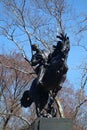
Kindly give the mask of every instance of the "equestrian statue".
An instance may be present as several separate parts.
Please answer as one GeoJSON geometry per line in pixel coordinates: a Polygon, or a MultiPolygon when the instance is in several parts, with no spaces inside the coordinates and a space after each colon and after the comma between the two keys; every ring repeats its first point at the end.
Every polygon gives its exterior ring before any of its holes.
{"type": "Polygon", "coordinates": [[[34,101],[36,108],[36,112],[38,117],[56,117],[57,113],[56,109],[54,107],[53,102],[54,104],[54,99],[59,91],[60,91],[64,82],[66,78],[66,76],[68,69],[67,61],[68,55],[70,49],[70,45],[69,38],[66,34],[60,33],[57,37],[58,39],[57,44],[52,46],[52,51],[50,54],[49,52],[45,50],[41,50],[37,44],[33,44],[32,46],[32,50],[34,53],[31,60],[31,65],[35,68],[35,72],[37,75],[37,77],[33,80],[29,90],[26,90],[23,94],[23,95],[21,99],[21,106],[26,107],[24,108],[29,107],[34,101]]]}

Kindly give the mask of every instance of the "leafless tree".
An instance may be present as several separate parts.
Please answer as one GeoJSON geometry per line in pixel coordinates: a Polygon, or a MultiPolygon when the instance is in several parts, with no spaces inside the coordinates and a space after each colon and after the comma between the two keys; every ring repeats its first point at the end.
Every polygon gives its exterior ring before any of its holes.
{"type": "MultiPolygon", "coordinates": [[[[0,37],[4,36],[7,40],[5,39],[7,43],[7,44],[16,45],[16,50],[21,53],[25,61],[19,55],[13,58],[14,57],[6,58],[8,59],[4,58],[0,61],[0,87],[0,100],[4,100],[1,105],[1,110],[3,110],[2,112],[10,113],[10,114],[1,116],[4,118],[2,118],[4,125],[3,124],[4,128],[3,128],[4,130],[8,123],[11,118],[11,114],[15,114],[16,109],[19,107],[18,102],[20,98],[20,94],[27,85],[31,78],[32,77],[28,77],[34,72],[32,67],[31,69],[30,66],[30,60],[32,56],[33,52],[32,53],[31,45],[34,43],[39,44],[41,48],[44,48],[51,52],[51,46],[56,43],[56,37],[57,33],[62,32],[63,34],[66,30],[68,25],[67,22],[69,23],[69,19],[71,21],[68,16],[69,16],[70,10],[66,0],[18,0],[2,0],[1,2],[0,0],[0,5],[2,5],[2,11],[0,17],[0,37]],[[3,105],[5,107],[2,109],[3,105]],[[9,100],[9,103],[6,102],[9,100]],[[2,17],[2,13],[3,11],[3,15],[2,17]],[[9,63],[9,59],[11,60],[9,63]],[[16,58],[19,57],[19,59],[16,58]],[[19,60],[22,59],[22,61],[19,60]],[[21,62],[16,62],[19,61],[21,62]],[[15,108],[14,110],[12,109],[15,108]]],[[[73,119],[77,119],[79,113],[83,105],[84,106],[85,105],[87,100],[84,96],[84,92],[87,84],[87,65],[86,63],[83,65],[79,67],[84,70],[83,71],[81,81],[80,90],[78,94],[77,93],[78,100],[75,106],[73,104],[74,109],[73,113],[68,113],[72,115],[73,119]]],[[[85,30],[85,32],[87,27],[86,25],[86,21],[87,19],[86,16],[83,22],[85,22],[85,26],[83,26],[83,23],[80,23],[80,27],[79,33],[85,30]]],[[[85,45],[86,44],[81,44],[80,39],[79,42],[75,41],[75,45],[79,45],[79,46],[84,48],[86,53],[87,53],[87,49],[85,45]]],[[[65,113],[67,113],[66,110],[65,113]]]]}
{"type": "Polygon", "coordinates": [[[20,99],[24,90],[27,89],[29,89],[29,82],[32,78],[32,76],[28,73],[25,73],[21,71],[21,70],[25,69],[23,70],[26,72],[28,68],[30,71],[30,69],[29,65],[25,62],[23,61],[21,56],[17,54],[16,56],[16,54],[10,57],[10,56],[7,57],[2,55],[1,57],[0,55],[0,63],[1,61],[0,68],[0,98],[1,102],[0,107],[0,117],[3,117],[1,118],[2,120],[2,124],[1,122],[2,128],[3,130],[7,130],[6,129],[9,125],[7,124],[10,124],[9,121],[12,122],[13,122],[13,118],[11,117],[15,117],[19,119],[20,119],[25,122],[29,122],[23,117],[22,116],[22,111],[20,103],[20,99]],[[20,69],[20,70],[19,70],[15,69],[17,65],[17,68],[19,65],[20,69]],[[10,67],[13,66],[13,68],[10,67]],[[20,62],[19,60],[20,58],[20,62]]]}

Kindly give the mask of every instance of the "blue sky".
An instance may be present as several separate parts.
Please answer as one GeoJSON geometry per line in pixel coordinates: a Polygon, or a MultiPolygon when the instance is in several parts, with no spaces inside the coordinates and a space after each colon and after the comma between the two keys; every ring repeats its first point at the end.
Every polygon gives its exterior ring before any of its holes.
{"type": "Polygon", "coordinates": [[[72,4],[73,7],[77,8],[78,12],[81,11],[83,12],[84,10],[84,12],[87,11],[87,0],[70,0],[72,4]]]}
{"type": "MultiPolygon", "coordinates": [[[[83,63],[85,60],[86,62],[87,53],[84,49],[80,47],[72,46],[73,42],[75,42],[75,40],[71,40],[74,38],[72,38],[72,34],[70,34],[71,44],[71,49],[69,54],[68,61],[69,70],[67,76],[67,77],[71,83],[72,84],[73,84],[75,88],[78,88],[80,84],[80,82],[82,71],[78,69],[79,65],[83,63]]],[[[72,8],[73,6],[73,10],[77,15],[81,14],[79,15],[83,15],[87,14],[86,11],[87,13],[87,0],[68,0],[69,4],[71,4],[72,8]]],[[[14,50],[15,46],[14,44],[12,45],[11,43],[7,42],[7,38],[6,40],[3,36],[0,36],[0,54],[3,53],[7,53],[14,50]]],[[[81,41],[83,45],[84,42],[87,47],[87,41],[86,39],[87,33],[85,33],[85,36],[83,33],[82,37],[84,35],[84,37],[82,38],[85,38],[81,41]]],[[[0,15],[2,12],[2,8],[0,8],[0,15]]]]}
{"type": "MultiPolygon", "coordinates": [[[[71,46],[71,48],[68,60],[69,72],[68,70],[67,78],[71,80],[70,81],[74,86],[76,88],[80,87],[81,79],[82,72],[79,68],[79,66],[85,63],[87,63],[87,52],[81,47],[71,46]]],[[[74,9],[76,10],[74,11],[78,14],[83,15],[87,14],[86,11],[87,13],[87,0],[70,0],[74,9]]],[[[80,42],[83,44],[85,43],[87,49],[87,37],[86,39],[87,33],[83,33],[84,37],[83,37],[84,39],[80,42]]]]}

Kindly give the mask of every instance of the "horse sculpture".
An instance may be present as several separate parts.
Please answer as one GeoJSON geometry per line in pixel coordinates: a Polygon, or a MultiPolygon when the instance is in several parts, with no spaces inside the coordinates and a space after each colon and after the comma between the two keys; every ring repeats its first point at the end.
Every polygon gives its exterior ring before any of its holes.
{"type": "MultiPolygon", "coordinates": [[[[69,37],[68,39],[67,35],[61,34],[60,35],[56,37],[59,39],[57,43],[57,45],[53,46],[53,51],[52,53],[47,55],[45,64],[40,64],[39,67],[36,68],[36,70],[40,70],[35,72],[37,72],[37,76],[33,81],[30,87],[30,90],[25,91],[21,99],[21,105],[24,107],[28,107],[33,103],[31,102],[35,102],[36,108],[36,112],[38,117],[45,116],[52,115],[50,116],[55,117],[56,115],[56,111],[53,107],[52,105],[54,101],[54,98],[57,94],[60,89],[61,91],[62,85],[66,78],[66,74],[68,70],[67,61],[67,59],[70,48],[69,37]],[[45,109],[47,114],[45,114],[43,113],[43,109],[45,109]],[[38,68],[43,68],[43,70],[38,68]],[[41,75],[40,77],[41,73],[43,73],[42,76],[41,75]],[[47,106],[47,108],[44,107],[47,106]],[[50,94],[51,91],[51,96],[50,94]],[[40,82],[39,80],[40,78],[40,82]]],[[[40,63],[40,59],[39,57],[39,61],[40,63]]],[[[36,62],[35,66],[37,64],[36,62]]],[[[42,63],[42,60],[41,61],[42,63]]]]}

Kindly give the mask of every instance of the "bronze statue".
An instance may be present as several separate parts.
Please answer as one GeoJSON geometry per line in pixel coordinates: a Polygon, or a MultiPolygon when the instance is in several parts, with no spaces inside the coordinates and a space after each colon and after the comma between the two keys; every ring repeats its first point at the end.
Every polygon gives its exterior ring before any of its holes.
{"type": "Polygon", "coordinates": [[[38,46],[39,45],[34,44],[33,46],[32,44],[32,51],[34,51],[35,52],[33,56],[32,55],[31,64],[33,66],[35,66],[35,71],[38,77],[37,85],[39,83],[43,83],[41,82],[44,74],[45,69],[44,71],[46,64],[47,66],[47,62],[49,53],[43,50],[40,50],[38,46]]]}
{"type": "Polygon", "coordinates": [[[30,90],[25,91],[21,99],[21,105],[25,107],[29,107],[32,103],[33,102],[35,102],[36,108],[36,112],[38,117],[44,116],[47,117],[51,116],[52,117],[56,117],[56,113],[57,113],[55,108],[54,108],[52,104],[54,103],[54,98],[57,94],[60,89],[61,91],[62,85],[62,83],[65,81],[67,72],[68,71],[67,60],[68,55],[70,48],[69,37],[68,39],[67,35],[61,34],[58,37],[57,35],[58,40],[57,45],[53,45],[53,50],[51,54],[47,53],[44,51],[40,50],[38,46],[34,44],[33,46],[32,44],[32,49],[35,53],[33,55],[31,60],[32,66],[35,66],[35,69],[37,76],[33,81],[31,85],[30,90]],[[44,115],[43,110],[43,108],[46,112],[44,115]],[[51,95],[50,93],[51,91],[51,95]]]}

